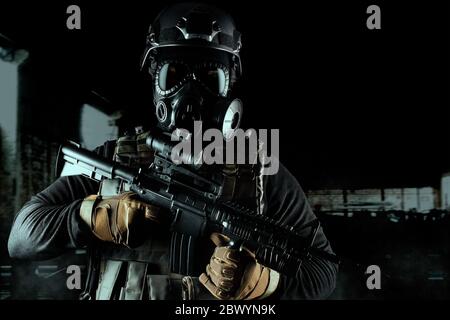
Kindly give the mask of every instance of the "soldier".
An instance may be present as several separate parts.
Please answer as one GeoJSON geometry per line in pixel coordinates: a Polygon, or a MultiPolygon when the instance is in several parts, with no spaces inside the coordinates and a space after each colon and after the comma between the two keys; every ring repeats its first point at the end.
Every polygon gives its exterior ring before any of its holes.
{"type": "MultiPolygon", "coordinates": [[[[335,286],[337,264],[316,256],[303,262],[298,277],[287,277],[259,263],[251,252],[235,249],[228,245],[226,237],[216,233],[209,238],[194,239],[170,230],[165,211],[143,201],[115,179],[105,180],[100,184],[81,176],[60,178],[25,204],[16,217],[11,231],[8,246],[11,257],[18,258],[39,259],[55,257],[70,248],[87,247],[90,254],[86,287],[82,299],[122,299],[126,300],[145,299],[215,299],[247,300],[268,298],[279,299],[319,299],[328,297],[335,286]]],[[[237,127],[241,116],[241,104],[237,106],[233,91],[241,74],[241,37],[231,17],[223,11],[209,5],[181,3],[169,7],[162,11],[150,27],[141,66],[143,71],[151,74],[158,129],[167,132],[179,128],[191,128],[194,120],[201,120],[205,126],[220,128],[225,136],[237,127]]],[[[222,198],[255,207],[258,213],[269,216],[283,224],[300,227],[316,219],[299,184],[282,164],[277,174],[264,176],[252,166],[239,165],[203,166],[199,172],[222,184],[224,192],[222,198]]],[[[95,151],[108,158],[133,167],[149,166],[154,155],[145,143],[146,133],[140,132],[107,142],[95,151]]],[[[320,228],[312,246],[331,253],[331,246],[320,228]]]]}

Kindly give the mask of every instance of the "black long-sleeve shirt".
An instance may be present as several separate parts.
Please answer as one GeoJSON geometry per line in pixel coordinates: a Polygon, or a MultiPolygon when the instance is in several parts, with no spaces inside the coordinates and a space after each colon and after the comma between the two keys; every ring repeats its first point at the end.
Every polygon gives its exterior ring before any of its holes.
{"type": "MultiPolygon", "coordinates": [[[[30,199],[17,214],[9,237],[8,248],[11,257],[23,259],[48,259],[64,253],[67,249],[83,247],[95,241],[89,229],[81,219],[79,213],[82,200],[87,196],[98,192],[99,183],[81,176],[60,177],[47,188],[30,199]]],[[[283,223],[296,227],[302,226],[316,218],[310,207],[298,182],[281,163],[278,173],[270,176],[265,176],[264,187],[264,201],[265,205],[263,213],[283,223]]],[[[322,299],[328,297],[335,288],[337,269],[336,264],[320,257],[313,256],[310,260],[304,261],[301,268],[299,280],[282,275],[277,289],[272,298],[289,299],[322,299]]],[[[314,246],[328,252],[332,252],[330,245],[322,229],[320,229],[315,239],[314,246]]]]}

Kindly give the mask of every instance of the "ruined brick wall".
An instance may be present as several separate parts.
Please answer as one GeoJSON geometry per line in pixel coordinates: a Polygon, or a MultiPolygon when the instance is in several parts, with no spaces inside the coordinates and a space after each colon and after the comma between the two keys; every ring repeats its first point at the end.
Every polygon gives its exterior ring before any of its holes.
{"type": "Polygon", "coordinates": [[[6,245],[10,227],[14,214],[14,173],[12,170],[13,155],[12,154],[11,149],[3,135],[0,127],[0,252],[0,265],[7,255],[7,249],[6,245]]]}

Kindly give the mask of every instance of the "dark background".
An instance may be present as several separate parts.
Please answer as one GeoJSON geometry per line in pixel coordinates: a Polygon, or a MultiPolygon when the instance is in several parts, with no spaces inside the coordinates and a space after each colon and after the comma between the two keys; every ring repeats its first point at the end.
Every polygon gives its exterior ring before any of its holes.
{"type": "MultiPolygon", "coordinates": [[[[245,104],[245,127],[280,128],[280,159],[299,180],[304,189],[335,188],[341,189],[432,186],[438,189],[442,174],[450,170],[449,94],[450,76],[450,43],[449,4],[442,1],[322,1],[307,2],[278,1],[250,4],[243,1],[228,1],[216,4],[232,13],[243,36],[242,56],[244,73],[240,95],[245,104]],[[381,7],[381,30],[368,30],[366,8],[373,3],[381,7]]],[[[16,212],[31,195],[41,190],[53,180],[52,172],[56,147],[65,139],[79,140],[79,110],[82,103],[91,103],[110,115],[119,108],[126,111],[125,124],[135,125],[152,120],[153,111],[150,82],[139,70],[139,60],[144,48],[146,31],[153,18],[169,1],[98,1],[3,1],[0,7],[0,33],[12,40],[14,47],[26,49],[30,54],[28,60],[20,66],[18,144],[19,173],[12,181],[16,212]],[[71,3],[81,6],[81,30],[68,30],[66,9],[71,3]],[[91,94],[93,90],[108,99],[110,103],[98,100],[91,94]]],[[[322,216],[324,227],[337,253],[362,264],[347,264],[342,267],[334,298],[448,298],[450,294],[448,256],[450,218],[421,221],[422,215],[394,223],[384,216],[372,219],[362,215],[354,218],[322,216]],[[369,292],[365,285],[364,267],[370,264],[381,264],[383,273],[383,292],[369,292]]],[[[64,298],[59,288],[44,281],[40,285],[34,278],[15,292],[18,297],[34,297],[45,288],[47,297],[64,298]]],[[[15,283],[22,283],[38,264],[15,261],[15,283]]],[[[4,223],[1,241],[0,263],[10,264],[5,245],[10,223],[4,223]]],[[[79,261],[71,255],[52,262],[62,266],[79,261]]],[[[59,272],[60,279],[50,282],[64,284],[65,274],[59,272]]],[[[0,37],[0,46],[12,44],[0,37]]]]}

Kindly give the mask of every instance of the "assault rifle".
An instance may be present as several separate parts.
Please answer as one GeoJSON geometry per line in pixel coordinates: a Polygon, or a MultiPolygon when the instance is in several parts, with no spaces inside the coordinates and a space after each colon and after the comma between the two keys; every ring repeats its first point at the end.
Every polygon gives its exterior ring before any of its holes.
{"type": "Polygon", "coordinates": [[[258,213],[254,210],[244,207],[232,202],[220,200],[221,186],[199,175],[188,167],[174,164],[169,159],[171,144],[166,140],[155,137],[149,136],[146,143],[155,151],[155,159],[149,168],[135,169],[107,159],[94,152],[84,149],[73,143],[64,144],[60,147],[57,163],[57,176],[82,175],[100,182],[104,179],[118,179],[130,185],[130,190],[138,194],[143,201],[166,209],[170,212],[171,230],[195,237],[205,236],[214,232],[218,232],[230,238],[230,245],[236,248],[246,248],[254,253],[258,261],[262,264],[285,275],[298,278],[303,260],[316,256],[338,263],[338,258],[334,255],[313,247],[314,241],[321,224],[317,219],[306,225],[300,230],[287,226],[258,213]],[[299,233],[305,228],[311,228],[310,236],[306,238],[299,233]]]}

